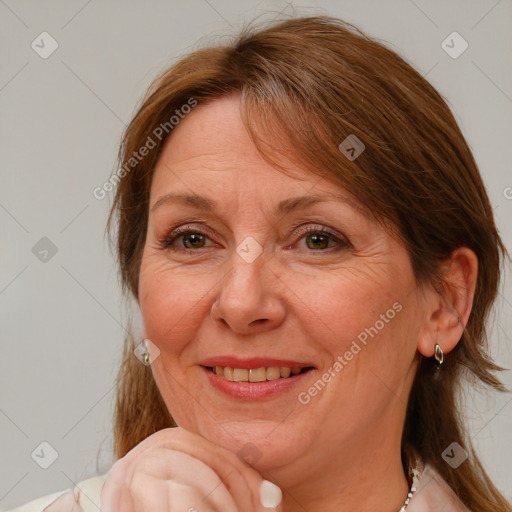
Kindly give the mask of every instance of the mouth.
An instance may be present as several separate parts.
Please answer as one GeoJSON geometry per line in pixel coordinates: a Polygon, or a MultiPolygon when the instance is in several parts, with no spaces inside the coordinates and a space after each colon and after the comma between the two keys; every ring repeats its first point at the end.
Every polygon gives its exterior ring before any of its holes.
{"type": "Polygon", "coordinates": [[[215,375],[231,382],[242,382],[259,383],[269,381],[274,381],[280,379],[288,379],[309,371],[313,369],[312,367],[295,367],[275,366],[252,368],[239,368],[227,366],[214,366],[205,368],[215,375]]]}
{"type": "Polygon", "coordinates": [[[247,400],[267,399],[291,390],[301,384],[316,368],[308,363],[262,358],[256,358],[243,360],[231,357],[220,357],[204,361],[199,365],[213,388],[232,398],[247,400]]]}

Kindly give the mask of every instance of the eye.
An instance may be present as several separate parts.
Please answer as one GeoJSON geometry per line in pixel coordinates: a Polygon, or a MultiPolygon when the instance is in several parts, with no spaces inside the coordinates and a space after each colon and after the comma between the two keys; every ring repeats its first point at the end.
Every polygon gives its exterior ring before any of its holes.
{"type": "MultiPolygon", "coordinates": [[[[189,226],[183,226],[174,230],[168,235],[159,241],[159,245],[163,249],[175,251],[187,252],[191,253],[200,249],[207,249],[212,246],[205,245],[208,239],[209,241],[208,230],[202,231],[203,230],[193,229],[189,226]]],[[[300,240],[304,239],[306,244],[306,248],[316,252],[333,252],[339,250],[346,249],[351,247],[350,243],[323,226],[318,227],[312,226],[299,230],[300,240]],[[332,244],[337,245],[333,249],[332,244]]],[[[293,225],[293,230],[297,227],[293,225]]],[[[289,246],[286,249],[293,247],[289,246]]]]}
{"type": "Polygon", "coordinates": [[[310,249],[315,252],[331,252],[343,249],[346,249],[351,247],[350,243],[332,232],[328,229],[322,226],[318,227],[310,226],[299,231],[300,240],[304,239],[307,249],[310,249]],[[338,246],[333,249],[329,244],[333,243],[338,246]]]}
{"type": "Polygon", "coordinates": [[[167,236],[159,241],[159,244],[162,249],[191,252],[197,249],[207,248],[210,246],[205,246],[207,238],[209,238],[207,234],[197,229],[192,229],[188,226],[183,226],[174,230],[167,236]]]}

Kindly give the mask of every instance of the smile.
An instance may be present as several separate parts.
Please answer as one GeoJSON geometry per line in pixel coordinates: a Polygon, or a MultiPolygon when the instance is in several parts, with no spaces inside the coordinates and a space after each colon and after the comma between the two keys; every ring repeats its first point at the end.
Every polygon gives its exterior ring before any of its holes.
{"type": "Polygon", "coordinates": [[[303,368],[297,367],[281,367],[273,366],[269,367],[247,368],[235,368],[227,366],[217,366],[208,368],[211,372],[224,379],[233,382],[249,382],[256,383],[289,378],[311,369],[307,367],[303,368]]]}

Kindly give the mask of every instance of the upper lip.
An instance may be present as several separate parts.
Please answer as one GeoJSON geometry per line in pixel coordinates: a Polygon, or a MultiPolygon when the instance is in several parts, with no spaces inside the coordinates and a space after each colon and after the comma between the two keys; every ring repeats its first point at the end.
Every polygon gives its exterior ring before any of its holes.
{"type": "Polygon", "coordinates": [[[313,364],[274,358],[261,357],[245,358],[243,359],[227,355],[223,356],[212,357],[204,360],[199,363],[201,366],[208,367],[216,367],[214,366],[226,367],[252,369],[263,367],[279,367],[300,368],[313,367],[313,364]]]}

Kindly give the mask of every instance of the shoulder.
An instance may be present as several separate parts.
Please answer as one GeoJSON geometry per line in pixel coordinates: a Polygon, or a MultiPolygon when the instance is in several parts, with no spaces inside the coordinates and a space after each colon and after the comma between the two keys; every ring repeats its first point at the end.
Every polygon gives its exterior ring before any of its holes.
{"type": "Polygon", "coordinates": [[[68,489],[35,499],[30,502],[8,512],[97,512],[100,508],[100,496],[106,474],[90,478],[77,483],[73,489],[68,489]]]}
{"type": "Polygon", "coordinates": [[[417,490],[410,502],[410,504],[407,508],[407,512],[431,512],[435,511],[452,512],[470,512],[461,501],[454,492],[432,466],[427,464],[424,467],[417,486],[417,490]]]}

